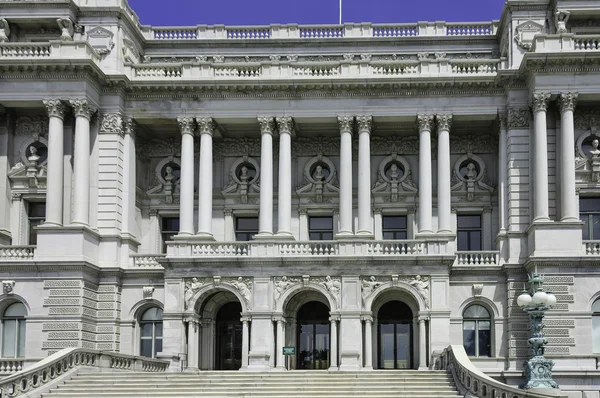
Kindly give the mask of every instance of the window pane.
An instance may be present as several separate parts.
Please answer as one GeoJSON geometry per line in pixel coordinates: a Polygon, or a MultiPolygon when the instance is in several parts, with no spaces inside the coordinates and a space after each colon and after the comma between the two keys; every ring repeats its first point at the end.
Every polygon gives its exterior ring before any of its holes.
{"type": "Polygon", "coordinates": [[[4,316],[7,317],[25,317],[27,313],[26,308],[23,303],[15,303],[11,305],[5,310],[4,316]]]}
{"type": "Polygon", "coordinates": [[[241,231],[254,231],[258,232],[259,226],[259,222],[258,218],[254,217],[240,217],[236,218],[236,230],[241,231]]]}
{"type": "Polygon", "coordinates": [[[469,233],[466,231],[457,231],[457,241],[458,251],[468,251],[469,249],[469,233]]]}
{"type": "Polygon", "coordinates": [[[4,320],[3,323],[2,336],[3,334],[3,344],[2,355],[5,357],[16,357],[16,349],[15,345],[17,321],[15,320],[4,320]]]}
{"type": "Polygon", "coordinates": [[[312,232],[310,233],[309,234],[309,240],[321,240],[321,236],[320,233],[312,232]]]}
{"type": "Polygon", "coordinates": [[[595,314],[592,318],[592,331],[593,349],[593,353],[598,354],[596,353],[600,353],[600,316],[595,314]]]}
{"type": "Polygon", "coordinates": [[[153,357],[152,348],[152,340],[150,339],[142,339],[141,342],[140,355],[146,357],[153,357]]]}
{"type": "Polygon", "coordinates": [[[584,224],[582,228],[583,228],[583,232],[582,237],[583,240],[590,240],[590,232],[589,219],[589,215],[587,214],[583,214],[580,216],[581,222],[582,220],[584,224]]]}
{"type": "Polygon", "coordinates": [[[462,229],[463,228],[480,228],[481,226],[481,216],[477,215],[458,215],[457,218],[457,224],[458,228],[462,229]]]}
{"type": "Polygon", "coordinates": [[[158,338],[162,338],[163,334],[163,326],[162,322],[159,322],[155,323],[155,336],[158,338]]]}
{"type": "Polygon", "coordinates": [[[479,231],[472,231],[468,234],[470,234],[470,241],[469,250],[474,251],[481,250],[481,232],[479,231]]]}
{"type": "Polygon", "coordinates": [[[162,220],[162,231],[168,232],[167,231],[171,232],[175,231],[178,232],[179,230],[179,218],[177,217],[163,217],[162,220]]]}
{"type": "Polygon", "coordinates": [[[322,236],[322,240],[333,240],[333,233],[331,232],[325,232],[321,234],[322,236]]]}
{"type": "Polygon", "coordinates": [[[28,207],[28,215],[29,217],[40,218],[45,218],[46,209],[46,205],[45,203],[35,202],[29,202],[28,207]]]}
{"type": "Polygon", "coordinates": [[[141,336],[144,337],[152,337],[152,333],[153,325],[152,323],[145,323],[140,325],[141,329],[141,336]]]}
{"type": "Polygon", "coordinates": [[[489,319],[490,315],[487,309],[484,307],[480,305],[475,304],[470,306],[464,311],[463,316],[464,318],[477,319],[489,319]]]}
{"type": "Polygon", "coordinates": [[[592,217],[592,235],[591,239],[596,240],[600,240],[600,214],[594,214],[592,217]]]}
{"type": "Polygon", "coordinates": [[[396,236],[396,239],[401,240],[406,240],[407,238],[407,232],[405,231],[395,232],[396,236]]]}
{"type": "Polygon", "coordinates": [[[406,229],[407,224],[406,217],[404,216],[384,216],[383,219],[383,228],[386,229],[406,229]]]}
{"type": "Polygon", "coordinates": [[[463,324],[463,345],[468,356],[476,356],[475,333],[475,321],[464,321],[463,324]]]}
{"type": "Polygon", "coordinates": [[[395,239],[395,233],[393,232],[385,232],[384,230],[383,235],[383,239],[386,240],[391,240],[395,239]]]}
{"type": "Polygon", "coordinates": [[[489,328],[486,330],[482,330],[481,325],[484,322],[480,322],[479,327],[479,342],[478,340],[479,346],[479,351],[478,356],[491,356],[491,332],[489,328]]]}
{"type": "Polygon", "coordinates": [[[161,352],[162,352],[162,338],[155,340],[155,348],[154,357],[156,357],[156,353],[161,352]]]}
{"type": "Polygon", "coordinates": [[[17,357],[21,358],[26,356],[25,355],[25,351],[26,331],[26,323],[24,319],[22,319],[18,321],[18,344],[17,357]]]}
{"type": "Polygon", "coordinates": [[[580,212],[600,212],[600,197],[598,198],[580,198],[580,212]]]}
{"type": "Polygon", "coordinates": [[[331,217],[310,217],[309,220],[309,229],[312,230],[332,230],[333,228],[333,218],[331,217]]]}
{"type": "Polygon", "coordinates": [[[160,308],[156,307],[151,307],[153,308],[150,308],[144,312],[141,318],[141,320],[162,320],[162,311],[160,308]]]}

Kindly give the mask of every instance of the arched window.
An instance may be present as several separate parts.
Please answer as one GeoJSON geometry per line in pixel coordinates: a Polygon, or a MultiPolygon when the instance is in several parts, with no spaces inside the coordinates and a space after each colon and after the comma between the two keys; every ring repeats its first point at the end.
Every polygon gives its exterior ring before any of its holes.
{"type": "Polygon", "coordinates": [[[592,306],[592,333],[593,353],[600,353],[600,299],[594,302],[592,306]]]}
{"type": "Polygon", "coordinates": [[[468,356],[491,356],[491,317],[489,312],[485,307],[475,304],[466,308],[463,314],[463,345],[468,356]]]}
{"type": "Polygon", "coordinates": [[[146,310],[142,315],[139,322],[141,332],[140,351],[140,355],[146,357],[155,358],[157,353],[162,351],[163,331],[163,323],[162,319],[163,311],[157,307],[153,307],[146,310]]]}
{"type": "Polygon", "coordinates": [[[25,317],[28,313],[24,304],[18,302],[12,304],[7,307],[2,316],[2,356],[5,358],[21,358],[25,356],[25,342],[26,324],[25,317]]]}

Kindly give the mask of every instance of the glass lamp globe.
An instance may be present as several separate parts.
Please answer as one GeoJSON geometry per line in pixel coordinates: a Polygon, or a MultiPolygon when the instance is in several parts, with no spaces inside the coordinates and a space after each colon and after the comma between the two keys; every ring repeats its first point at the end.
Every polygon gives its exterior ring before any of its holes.
{"type": "Polygon", "coordinates": [[[556,304],[557,300],[556,296],[553,294],[549,292],[547,294],[547,300],[546,305],[550,307],[554,306],[556,304]]]}
{"type": "Polygon", "coordinates": [[[523,292],[517,299],[517,303],[520,307],[524,307],[530,305],[532,301],[532,297],[525,291],[523,291],[523,292]]]}
{"type": "Polygon", "coordinates": [[[535,293],[533,296],[533,303],[536,304],[546,304],[548,300],[548,296],[547,293],[544,292],[540,290],[540,291],[535,292],[535,293]]]}

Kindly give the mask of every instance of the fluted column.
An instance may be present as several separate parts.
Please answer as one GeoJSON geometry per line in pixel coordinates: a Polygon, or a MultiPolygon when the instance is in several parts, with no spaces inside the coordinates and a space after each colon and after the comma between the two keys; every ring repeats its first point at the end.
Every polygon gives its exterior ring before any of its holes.
{"type": "Polygon", "coordinates": [[[534,135],[533,139],[534,143],[534,172],[531,178],[533,179],[534,200],[533,213],[533,221],[549,221],[548,194],[549,185],[548,184],[548,164],[547,141],[547,136],[546,115],[548,102],[550,97],[550,93],[534,93],[531,104],[534,115],[534,135]]]}
{"type": "Polygon", "coordinates": [[[195,123],[193,117],[181,117],[177,119],[181,134],[181,158],[180,191],[180,223],[179,236],[190,236],[194,234],[194,223],[193,219],[194,205],[194,135],[195,123]]]}
{"type": "Polygon", "coordinates": [[[291,148],[291,141],[293,133],[294,122],[292,117],[278,117],[276,120],[279,133],[279,164],[278,187],[278,230],[277,235],[285,238],[294,239],[291,230],[292,187],[292,171],[291,148]]]}
{"type": "Polygon", "coordinates": [[[241,366],[243,369],[248,367],[249,351],[249,320],[246,318],[242,318],[242,364],[241,366]]]}
{"type": "Polygon", "coordinates": [[[373,320],[370,316],[365,318],[365,351],[364,355],[365,355],[364,367],[368,369],[372,369],[373,365],[372,364],[372,338],[373,320]]]}
{"type": "Polygon", "coordinates": [[[73,224],[89,225],[90,174],[90,118],[94,111],[86,99],[77,99],[69,101],[75,116],[74,160],[73,164],[74,170],[73,203],[73,224]]]}
{"type": "Polygon", "coordinates": [[[561,93],[558,100],[558,104],[561,115],[560,157],[560,195],[561,221],[578,221],[577,202],[575,176],[575,158],[574,149],[575,145],[574,134],[574,109],[577,103],[578,93],[561,93]]]}
{"type": "Polygon", "coordinates": [[[200,138],[199,190],[198,229],[197,237],[212,240],[214,239],[212,232],[212,209],[213,187],[213,136],[215,125],[211,117],[197,118],[199,128],[200,138]]]}
{"type": "Polygon", "coordinates": [[[436,116],[438,131],[438,156],[437,163],[438,179],[437,183],[438,217],[438,233],[451,233],[451,173],[450,150],[450,139],[449,132],[452,122],[452,114],[441,114],[436,116]]]}
{"type": "Polygon", "coordinates": [[[426,332],[425,319],[420,317],[419,322],[419,370],[427,370],[426,362],[427,360],[426,332]]]}
{"type": "Polygon", "coordinates": [[[285,320],[282,318],[277,319],[277,339],[276,350],[277,362],[276,367],[281,370],[285,370],[285,357],[283,354],[283,348],[285,344],[285,320]]]}
{"type": "Polygon", "coordinates": [[[49,117],[48,149],[47,168],[46,216],[44,224],[60,226],[63,224],[63,194],[64,172],[64,124],[63,124],[65,109],[64,103],[60,100],[56,99],[43,100],[43,102],[47,109],[49,117]]]}
{"type": "Polygon", "coordinates": [[[418,222],[419,228],[419,233],[433,233],[432,224],[432,178],[431,145],[431,131],[434,120],[433,115],[418,115],[417,119],[419,128],[419,183],[418,187],[419,191],[419,218],[418,222]]]}
{"type": "Polygon", "coordinates": [[[338,120],[340,131],[340,156],[339,179],[339,230],[337,236],[342,237],[353,235],[352,220],[352,204],[353,200],[352,193],[352,129],[354,120],[354,116],[339,116],[338,120]]]}
{"type": "Polygon", "coordinates": [[[371,164],[370,141],[370,137],[372,125],[372,116],[357,116],[358,132],[359,136],[358,183],[358,235],[373,236],[373,225],[371,211],[371,164]]]}
{"type": "Polygon", "coordinates": [[[338,344],[337,339],[337,317],[330,317],[330,323],[331,327],[330,328],[330,370],[337,370],[338,366],[338,355],[337,348],[338,344]]]}
{"type": "Polygon", "coordinates": [[[499,148],[498,155],[499,159],[498,172],[498,194],[499,216],[500,221],[499,226],[500,232],[506,231],[507,225],[507,213],[508,209],[507,190],[507,153],[506,149],[507,131],[507,119],[505,114],[500,115],[500,123],[498,149],[499,148]]]}
{"type": "Polygon", "coordinates": [[[261,158],[260,181],[260,199],[259,204],[260,208],[259,217],[259,234],[254,238],[269,237],[273,235],[273,138],[274,128],[273,117],[258,117],[261,133],[261,158]]]}

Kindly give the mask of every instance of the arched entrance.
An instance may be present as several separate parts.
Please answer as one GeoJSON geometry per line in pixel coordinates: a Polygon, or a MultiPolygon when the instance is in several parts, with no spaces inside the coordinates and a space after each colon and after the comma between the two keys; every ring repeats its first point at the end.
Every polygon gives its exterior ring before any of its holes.
{"type": "Polygon", "coordinates": [[[224,304],[218,311],[216,318],[216,347],[215,370],[240,370],[242,363],[242,327],[241,316],[242,308],[239,302],[235,301],[224,304]]]}
{"type": "Polygon", "coordinates": [[[413,368],[413,314],[409,306],[403,302],[394,300],[387,302],[381,306],[377,314],[378,358],[377,368],[381,369],[409,369],[413,368]]]}
{"type": "Polygon", "coordinates": [[[299,308],[296,316],[297,354],[297,369],[328,369],[330,362],[330,332],[329,309],[326,305],[318,301],[310,301],[299,308]]]}

